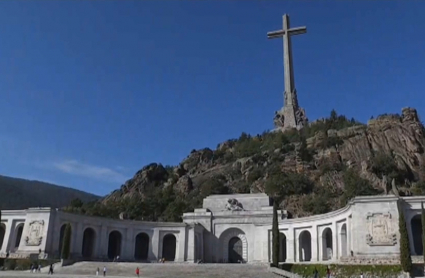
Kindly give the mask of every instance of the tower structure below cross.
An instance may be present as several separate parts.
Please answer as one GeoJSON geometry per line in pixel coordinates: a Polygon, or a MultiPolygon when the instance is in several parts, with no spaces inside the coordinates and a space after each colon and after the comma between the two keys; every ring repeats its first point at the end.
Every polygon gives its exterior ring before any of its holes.
{"type": "Polygon", "coordinates": [[[284,29],[267,33],[267,37],[270,39],[279,38],[283,37],[283,45],[284,79],[284,104],[281,110],[275,113],[274,122],[275,127],[282,130],[293,128],[301,129],[308,121],[304,110],[298,104],[297,94],[295,86],[293,65],[292,58],[292,53],[291,36],[307,33],[306,27],[302,27],[290,28],[289,15],[285,14],[283,17],[283,28],[284,29]]]}

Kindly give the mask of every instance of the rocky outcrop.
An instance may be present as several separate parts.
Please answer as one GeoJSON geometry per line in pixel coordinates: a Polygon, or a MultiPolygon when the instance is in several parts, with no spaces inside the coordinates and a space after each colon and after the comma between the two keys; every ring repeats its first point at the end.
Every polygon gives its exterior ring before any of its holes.
{"type": "MultiPolygon", "coordinates": [[[[290,171],[303,172],[319,185],[338,190],[343,190],[344,184],[342,173],[336,170],[325,171],[326,167],[337,169],[341,167],[357,169],[360,176],[368,180],[377,188],[387,187],[388,190],[394,190],[390,182],[383,186],[383,178],[374,174],[371,169],[371,159],[379,152],[393,157],[399,169],[410,174],[411,181],[425,180],[425,149],[424,128],[418,117],[416,110],[412,108],[403,108],[401,115],[393,114],[383,115],[371,120],[365,125],[357,125],[337,130],[333,129],[317,131],[312,137],[306,139],[306,144],[308,149],[314,150],[313,161],[307,162],[301,159],[300,143],[293,143],[293,148],[289,151],[282,146],[277,145],[274,150],[263,151],[237,159],[232,155],[239,151],[236,140],[229,140],[219,144],[216,150],[207,149],[193,150],[180,164],[175,167],[167,169],[160,164],[152,163],[139,171],[118,190],[112,193],[103,200],[105,202],[135,196],[142,198],[146,198],[146,193],[157,188],[165,188],[171,186],[177,194],[184,197],[203,186],[210,180],[217,180],[232,192],[263,192],[270,168],[277,167],[285,172],[290,171]]],[[[301,210],[300,203],[303,197],[294,197],[285,201],[287,206],[297,210],[301,210]]],[[[254,144],[262,144],[262,138],[259,136],[250,138],[254,144]]],[[[297,211],[293,215],[305,215],[303,211],[297,211]]]]}

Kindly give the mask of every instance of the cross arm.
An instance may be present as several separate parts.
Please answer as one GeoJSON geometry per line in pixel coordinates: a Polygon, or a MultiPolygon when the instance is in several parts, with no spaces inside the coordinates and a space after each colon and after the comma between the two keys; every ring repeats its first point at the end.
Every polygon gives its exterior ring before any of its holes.
{"type": "Polygon", "coordinates": [[[287,31],[283,30],[280,30],[276,31],[268,32],[267,35],[268,39],[272,39],[282,37],[285,33],[287,31]]]}
{"type": "Polygon", "coordinates": [[[267,34],[268,39],[272,39],[282,37],[284,36],[287,31],[289,34],[290,35],[296,35],[303,34],[307,32],[307,28],[304,26],[302,27],[298,27],[289,29],[288,31],[284,30],[281,30],[269,32],[267,34]]]}

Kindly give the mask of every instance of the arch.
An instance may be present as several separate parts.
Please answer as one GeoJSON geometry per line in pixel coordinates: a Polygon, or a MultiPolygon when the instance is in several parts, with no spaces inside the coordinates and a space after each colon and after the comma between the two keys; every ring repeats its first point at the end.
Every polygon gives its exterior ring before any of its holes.
{"type": "Polygon", "coordinates": [[[323,260],[331,260],[333,256],[333,243],[332,232],[331,228],[328,227],[324,229],[322,233],[322,256],[323,260]]]}
{"type": "Polygon", "coordinates": [[[61,227],[60,232],[59,243],[59,247],[58,251],[60,255],[62,252],[63,241],[66,225],[67,224],[63,224],[61,227]]]}
{"type": "Polygon", "coordinates": [[[341,228],[340,234],[341,244],[341,256],[348,256],[348,245],[347,228],[345,223],[344,223],[341,228]]]}
{"type": "Polygon", "coordinates": [[[279,262],[286,262],[287,254],[287,241],[286,236],[284,233],[280,233],[279,236],[279,262]]]}
{"type": "Polygon", "coordinates": [[[0,226],[0,251],[2,248],[3,244],[6,231],[6,227],[5,224],[1,223],[0,226]]]}
{"type": "Polygon", "coordinates": [[[121,250],[122,236],[120,232],[118,231],[113,231],[109,234],[108,249],[108,258],[112,260],[120,256],[121,250]]]}
{"type": "Polygon", "coordinates": [[[23,224],[19,224],[15,229],[16,232],[15,237],[15,241],[14,248],[15,250],[18,249],[20,244],[23,232],[24,224],[22,223],[23,224]]]}
{"type": "Polygon", "coordinates": [[[166,261],[174,261],[176,256],[176,250],[177,242],[176,238],[174,234],[166,234],[163,239],[162,252],[162,256],[165,260],[166,261]]]}
{"type": "Polygon", "coordinates": [[[200,236],[197,234],[195,234],[195,262],[200,261],[198,260],[202,260],[202,252],[200,251],[202,251],[201,247],[202,248],[200,241],[200,236]]]}
{"type": "Polygon", "coordinates": [[[222,233],[219,240],[221,248],[222,248],[222,258],[224,262],[228,262],[229,260],[229,243],[232,238],[237,237],[241,240],[242,244],[242,258],[243,262],[247,262],[248,260],[248,244],[247,239],[245,233],[241,230],[237,228],[230,228],[222,233]]]}
{"type": "Polygon", "coordinates": [[[96,235],[95,231],[91,228],[87,228],[84,230],[83,237],[82,250],[82,254],[83,258],[88,259],[93,257],[94,253],[95,244],[96,240],[96,235]]]}
{"type": "Polygon", "coordinates": [[[411,226],[412,234],[414,249],[416,255],[423,255],[423,248],[422,229],[422,224],[421,215],[415,215],[411,220],[411,226]]]}
{"type": "Polygon", "coordinates": [[[135,241],[135,247],[134,256],[135,260],[140,260],[145,261],[148,259],[149,245],[150,239],[148,234],[142,232],[137,235],[135,241]]]}
{"type": "Polygon", "coordinates": [[[299,236],[299,260],[300,262],[305,261],[310,261],[311,259],[312,252],[311,251],[311,235],[309,231],[302,231],[299,236]]]}

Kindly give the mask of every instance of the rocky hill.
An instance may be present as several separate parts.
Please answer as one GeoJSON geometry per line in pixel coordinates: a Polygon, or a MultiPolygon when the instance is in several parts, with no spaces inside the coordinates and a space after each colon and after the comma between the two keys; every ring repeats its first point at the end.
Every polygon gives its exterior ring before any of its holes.
{"type": "Polygon", "coordinates": [[[38,181],[34,181],[10,177],[4,176],[0,176],[0,209],[25,209],[31,207],[45,207],[60,208],[69,204],[75,199],[79,199],[84,202],[96,201],[101,197],[74,189],[61,186],[38,181]]]}
{"type": "Polygon", "coordinates": [[[182,213],[200,206],[203,198],[210,194],[267,192],[280,200],[281,206],[288,210],[293,217],[298,217],[331,211],[344,206],[349,199],[357,195],[386,194],[391,193],[405,195],[425,193],[425,160],[424,149],[425,145],[424,128],[414,108],[404,108],[401,115],[395,114],[382,115],[368,121],[366,125],[339,115],[333,110],[329,118],[319,120],[310,124],[299,131],[291,130],[284,132],[266,132],[260,135],[253,136],[243,133],[240,138],[223,142],[214,150],[209,149],[193,150],[179,165],[171,167],[153,163],[144,167],[122,186],[98,202],[77,207],[68,207],[67,210],[94,215],[135,219],[175,221],[179,219],[182,213]]]}

